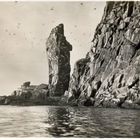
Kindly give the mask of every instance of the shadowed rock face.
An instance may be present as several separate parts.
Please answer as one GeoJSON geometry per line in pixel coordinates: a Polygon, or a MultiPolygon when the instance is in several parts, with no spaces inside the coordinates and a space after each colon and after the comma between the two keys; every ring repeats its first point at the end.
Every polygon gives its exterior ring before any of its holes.
{"type": "Polygon", "coordinates": [[[46,49],[48,58],[49,68],[49,87],[50,95],[55,96],[60,96],[64,94],[65,90],[68,90],[69,83],[70,77],[70,51],[72,50],[72,46],[71,45],[66,39],[64,35],[64,29],[63,24],[61,24],[56,27],[57,28],[52,29],[51,33],[48,39],[47,38],[46,47],[47,45],[46,49]]]}
{"type": "Polygon", "coordinates": [[[100,23],[97,27],[95,33],[94,37],[92,41],[93,44],[90,50],[84,59],[79,60],[75,65],[74,71],[71,77],[69,91],[69,96],[71,96],[69,99],[70,102],[75,102],[80,105],[89,105],[109,107],[133,107],[135,108],[139,107],[140,101],[140,40],[140,2],[107,2],[106,6],[104,10],[104,14],[100,23]]]}

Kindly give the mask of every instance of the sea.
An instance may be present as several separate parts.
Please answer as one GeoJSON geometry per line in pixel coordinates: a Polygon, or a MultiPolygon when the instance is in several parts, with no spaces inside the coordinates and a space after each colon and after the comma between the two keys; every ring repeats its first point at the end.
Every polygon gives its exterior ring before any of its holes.
{"type": "Polygon", "coordinates": [[[84,138],[136,138],[140,138],[140,110],[123,109],[107,108],[80,107],[58,106],[0,106],[0,137],[57,137],[61,137],[84,138]]]}

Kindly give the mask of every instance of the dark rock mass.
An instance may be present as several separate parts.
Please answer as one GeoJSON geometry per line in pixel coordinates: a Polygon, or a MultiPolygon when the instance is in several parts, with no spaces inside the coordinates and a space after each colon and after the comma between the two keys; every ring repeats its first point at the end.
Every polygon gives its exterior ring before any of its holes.
{"type": "Polygon", "coordinates": [[[63,103],[61,99],[61,97],[51,97],[49,96],[49,92],[48,85],[44,84],[36,85],[31,85],[30,82],[24,82],[21,86],[10,95],[8,96],[0,96],[0,105],[19,105],[23,106],[34,105],[61,105],[65,103],[66,105],[66,102],[63,103]]]}
{"type": "Polygon", "coordinates": [[[64,29],[63,24],[61,24],[59,25],[53,29],[52,30],[49,37],[48,38],[46,44],[46,49],[48,57],[49,69],[49,88],[50,96],[59,96],[63,95],[66,90],[68,90],[69,83],[70,77],[70,52],[72,49],[72,45],[67,41],[65,36],[64,35],[64,29]]]}
{"type": "Polygon", "coordinates": [[[104,10],[104,14],[99,24],[96,29],[94,37],[92,41],[92,46],[90,50],[87,54],[86,57],[76,62],[73,74],[72,74],[68,91],[69,93],[69,102],[79,105],[105,107],[115,107],[136,108],[140,108],[140,2],[137,1],[133,2],[115,2],[107,2],[106,6],[104,10]]]}
{"type": "Polygon", "coordinates": [[[30,82],[24,82],[21,86],[10,95],[8,96],[0,96],[0,104],[9,105],[32,105],[47,104],[47,100],[49,95],[48,85],[44,84],[36,85],[31,85],[30,82]]]}

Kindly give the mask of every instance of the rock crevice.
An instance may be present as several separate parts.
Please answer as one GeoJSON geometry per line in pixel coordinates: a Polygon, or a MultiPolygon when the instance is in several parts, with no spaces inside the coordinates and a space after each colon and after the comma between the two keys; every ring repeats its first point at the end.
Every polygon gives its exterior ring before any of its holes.
{"type": "Polygon", "coordinates": [[[102,19],[96,29],[94,37],[92,41],[93,44],[90,50],[87,54],[85,58],[78,61],[75,65],[74,71],[71,77],[69,89],[68,91],[70,96],[71,96],[69,100],[79,105],[88,105],[108,107],[132,107],[137,108],[140,101],[140,85],[139,81],[140,69],[140,48],[139,50],[140,44],[140,2],[107,2],[102,19]]]}

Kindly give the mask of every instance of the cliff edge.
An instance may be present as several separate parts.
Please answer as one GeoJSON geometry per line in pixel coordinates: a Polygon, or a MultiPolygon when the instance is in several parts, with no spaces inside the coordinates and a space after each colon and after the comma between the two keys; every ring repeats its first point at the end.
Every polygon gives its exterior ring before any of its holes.
{"type": "Polygon", "coordinates": [[[69,94],[69,103],[73,103],[79,105],[105,107],[113,107],[140,108],[140,2],[107,2],[102,19],[96,29],[94,37],[92,41],[93,44],[90,50],[87,54],[86,57],[76,62],[73,73],[71,77],[69,88],[68,90],[69,94]]]}

